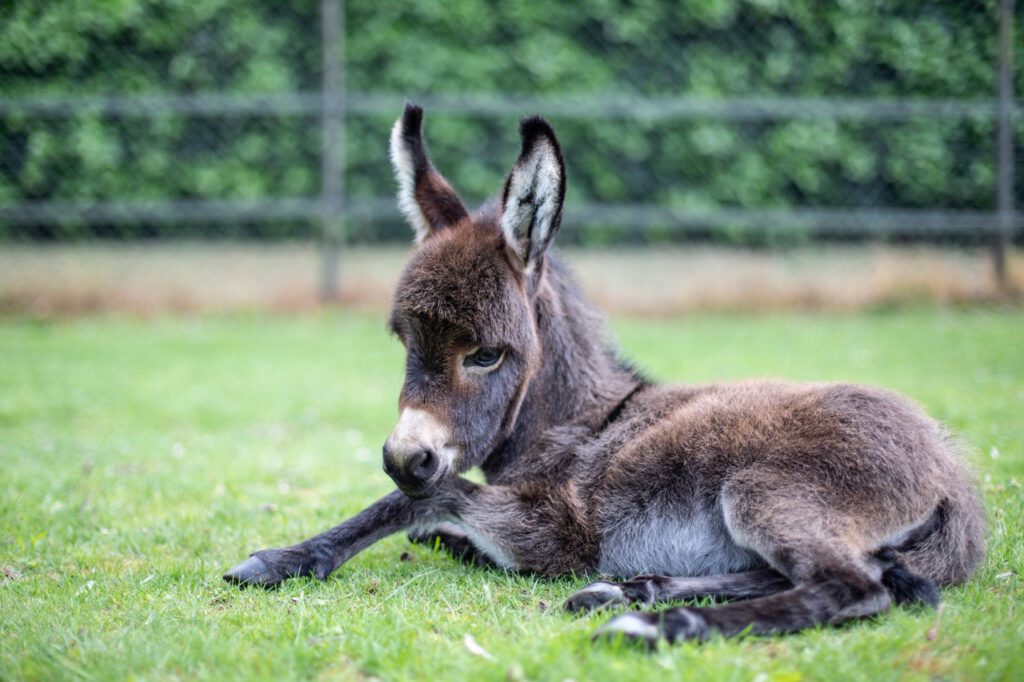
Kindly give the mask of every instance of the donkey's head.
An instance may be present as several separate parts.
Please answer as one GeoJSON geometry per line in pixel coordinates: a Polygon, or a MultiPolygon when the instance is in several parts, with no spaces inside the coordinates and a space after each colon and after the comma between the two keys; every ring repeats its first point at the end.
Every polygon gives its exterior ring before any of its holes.
{"type": "Polygon", "coordinates": [[[531,380],[539,365],[540,353],[533,300],[543,286],[544,256],[559,226],[565,189],[565,172],[560,148],[550,124],[537,116],[521,122],[522,151],[504,185],[499,206],[471,216],[454,190],[430,163],[422,136],[423,111],[409,104],[391,133],[391,155],[399,185],[399,206],[414,229],[418,247],[402,272],[388,324],[407,349],[406,374],[399,402],[400,418],[383,449],[384,469],[404,492],[413,497],[429,497],[448,476],[481,463],[512,431],[531,380]]]}

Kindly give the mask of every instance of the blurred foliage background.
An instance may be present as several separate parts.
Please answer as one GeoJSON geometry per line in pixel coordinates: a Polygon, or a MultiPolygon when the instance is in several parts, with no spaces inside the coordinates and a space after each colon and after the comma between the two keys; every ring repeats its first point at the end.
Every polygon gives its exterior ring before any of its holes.
{"type": "MultiPolygon", "coordinates": [[[[996,121],[989,108],[996,95],[998,2],[884,0],[593,0],[587,3],[345,0],[343,61],[347,110],[344,128],[344,185],[349,205],[363,208],[347,225],[348,238],[362,242],[408,237],[391,212],[375,210],[393,191],[386,136],[404,97],[495,96],[498,111],[428,110],[427,135],[436,163],[468,200],[481,201],[496,191],[516,152],[520,99],[579,98],[579,111],[558,109],[550,116],[563,140],[570,169],[569,205],[649,205],[682,212],[735,208],[783,209],[792,207],[994,209],[996,193],[996,121]],[[758,98],[794,103],[789,114],[774,116],[672,116],[671,103],[680,100],[757,106],[758,98]],[[917,116],[816,115],[800,109],[837,100],[925,102],[917,116]],[[975,113],[951,116],[940,113],[949,102],[981,102],[975,113]]],[[[319,93],[323,60],[319,2],[311,0],[54,0],[44,3],[18,0],[0,5],[0,206],[35,202],[140,202],[319,198],[322,185],[319,93]],[[162,96],[221,96],[216,107],[160,110],[162,96]],[[103,104],[111,96],[149,104],[144,113],[103,104]],[[265,112],[251,102],[260,96],[276,97],[265,112]]],[[[76,222],[72,214],[56,222],[0,222],[0,236],[34,239],[159,236],[317,236],[320,222],[301,211],[275,220],[76,222]]],[[[576,241],[669,240],[676,232],[655,222],[640,234],[627,225],[574,231],[576,241]]],[[[1024,31],[1016,32],[1015,92],[1024,92],[1024,31]]],[[[1022,159],[1024,117],[1015,117],[1015,154],[1022,159]]],[[[718,223],[709,234],[730,239],[729,225],[718,223]]],[[[1024,182],[1014,186],[1017,206],[1024,201],[1024,182]]]]}

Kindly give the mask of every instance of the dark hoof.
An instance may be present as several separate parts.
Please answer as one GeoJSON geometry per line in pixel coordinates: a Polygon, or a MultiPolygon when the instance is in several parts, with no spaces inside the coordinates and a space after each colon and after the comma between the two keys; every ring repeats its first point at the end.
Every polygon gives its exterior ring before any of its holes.
{"type": "Polygon", "coordinates": [[[595,631],[592,637],[593,641],[622,639],[629,642],[639,644],[648,648],[654,648],[664,636],[657,619],[649,614],[626,613],[613,618],[595,631]]]}
{"type": "Polygon", "coordinates": [[[229,570],[223,577],[227,582],[241,586],[255,586],[268,588],[277,586],[281,581],[273,571],[258,557],[254,555],[229,570]]]}
{"type": "Polygon", "coordinates": [[[654,647],[658,641],[663,639],[670,643],[688,640],[703,642],[710,636],[711,631],[705,618],[696,610],[683,607],[679,607],[659,613],[628,613],[617,616],[595,631],[593,640],[621,638],[654,647]]]}
{"type": "Polygon", "coordinates": [[[595,582],[572,595],[564,604],[565,610],[574,613],[587,612],[602,608],[624,605],[625,601],[623,590],[616,584],[602,581],[595,582]]]}
{"type": "Polygon", "coordinates": [[[669,642],[686,641],[696,641],[701,642],[706,640],[713,634],[707,620],[702,614],[700,609],[684,607],[677,607],[664,611],[661,615],[662,627],[664,635],[669,642]]]}

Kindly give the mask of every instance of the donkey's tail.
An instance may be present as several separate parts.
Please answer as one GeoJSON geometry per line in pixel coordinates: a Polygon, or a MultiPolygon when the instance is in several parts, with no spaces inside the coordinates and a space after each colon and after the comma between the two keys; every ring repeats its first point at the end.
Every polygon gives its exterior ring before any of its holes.
{"type": "Polygon", "coordinates": [[[938,588],[934,582],[913,573],[897,560],[883,570],[881,577],[882,584],[888,591],[894,603],[899,604],[911,604],[922,602],[934,608],[938,606],[940,599],[938,588]]]}
{"type": "Polygon", "coordinates": [[[881,581],[897,604],[923,602],[936,607],[939,601],[938,587],[965,582],[983,559],[985,526],[984,517],[978,497],[972,487],[963,487],[961,496],[948,496],[941,501],[927,520],[914,529],[897,545],[883,546],[871,554],[884,565],[881,581]]]}

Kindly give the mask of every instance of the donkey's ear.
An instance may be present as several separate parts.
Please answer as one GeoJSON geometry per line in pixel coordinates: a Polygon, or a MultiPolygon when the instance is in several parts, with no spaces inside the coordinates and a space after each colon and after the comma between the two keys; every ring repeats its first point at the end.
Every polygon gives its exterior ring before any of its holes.
{"type": "Polygon", "coordinates": [[[555,134],[548,122],[539,116],[525,118],[520,125],[522,144],[521,153],[505,183],[502,198],[501,230],[517,264],[524,272],[531,272],[540,263],[560,224],[565,190],[565,173],[563,157],[555,134]]]}
{"type": "Polygon", "coordinates": [[[422,134],[423,109],[407,102],[403,115],[393,125],[390,140],[390,154],[398,182],[398,201],[400,209],[415,231],[416,242],[420,243],[434,232],[457,223],[469,216],[461,200],[449,184],[433,167],[429,160],[422,134]]]}

